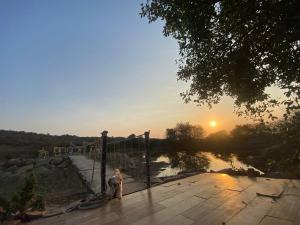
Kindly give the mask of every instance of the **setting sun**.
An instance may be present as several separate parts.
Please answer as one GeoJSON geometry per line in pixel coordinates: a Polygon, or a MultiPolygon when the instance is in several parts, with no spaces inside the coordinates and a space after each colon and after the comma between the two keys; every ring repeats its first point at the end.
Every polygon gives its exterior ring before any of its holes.
{"type": "Polygon", "coordinates": [[[213,120],[214,121],[210,121],[209,125],[211,125],[209,126],[213,128],[217,126],[217,122],[213,120]]]}

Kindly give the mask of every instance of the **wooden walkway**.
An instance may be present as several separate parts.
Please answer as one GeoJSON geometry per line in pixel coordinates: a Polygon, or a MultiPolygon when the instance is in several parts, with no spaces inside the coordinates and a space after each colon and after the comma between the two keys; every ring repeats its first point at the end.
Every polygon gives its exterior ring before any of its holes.
{"type": "Polygon", "coordinates": [[[150,189],[131,194],[126,196],[120,201],[116,199],[111,201],[104,207],[96,209],[84,211],[75,211],[70,213],[55,217],[33,221],[29,225],[101,225],[105,224],[114,225],[125,225],[129,224],[138,225],[153,225],[157,224],[168,225],[188,225],[192,224],[211,225],[294,225],[300,225],[300,180],[267,179],[263,178],[233,177],[223,174],[201,174],[157,186],[150,189]],[[262,196],[258,196],[257,193],[274,196],[274,198],[262,196]]]}

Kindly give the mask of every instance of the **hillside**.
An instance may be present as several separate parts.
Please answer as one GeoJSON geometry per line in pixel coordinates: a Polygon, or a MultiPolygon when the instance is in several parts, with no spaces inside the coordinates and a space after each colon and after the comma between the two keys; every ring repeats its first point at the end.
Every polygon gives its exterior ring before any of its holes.
{"type": "Polygon", "coordinates": [[[94,141],[96,137],[80,137],[73,135],[60,135],[41,134],[30,132],[18,131],[4,130],[0,130],[0,158],[7,157],[11,157],[15,155],[31,155],[36,153],[38,149],[42,148],[42,147],[51,149],[54,146],[68,146],[71,142],[77,145],[81,145],[84,142],[89,142],[94,141]]]}

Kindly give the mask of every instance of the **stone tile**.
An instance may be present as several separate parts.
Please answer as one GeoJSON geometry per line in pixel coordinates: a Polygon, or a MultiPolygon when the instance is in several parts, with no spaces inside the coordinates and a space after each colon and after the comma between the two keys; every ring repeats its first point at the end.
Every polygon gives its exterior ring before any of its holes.
{"type": "Polygon", "coordinates": [[[259,225],[292,225],[292,222],[284,220],[278,219],[279,218],[269,217],[265,217],[259,225]]]}

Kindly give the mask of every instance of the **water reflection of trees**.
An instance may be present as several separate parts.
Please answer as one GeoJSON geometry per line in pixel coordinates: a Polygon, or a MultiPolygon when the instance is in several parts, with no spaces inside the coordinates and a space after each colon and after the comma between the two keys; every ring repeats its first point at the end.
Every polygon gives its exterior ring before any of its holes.
{"type": "Polygon", "coordinates": [[[169,157],[171,167],[173,168],[177,167],[184,171],[205,171],[209,168],[209,164],[210,164],[209,160],[206,156],[201,153],[196,153],[178,152],[173,152],[166,155],[169,157]]]}
{"type": "Polygon", "coordinates": [[[216,152],[212,152],[213,155],[218,159],[220,159],[224,161],[229,163],[232,169],[238,169],[240,168],[236,168],[234,164],[234,158],[237,156],[232,153],[228,152],[222,152],[220,153],[216,152]]]}

